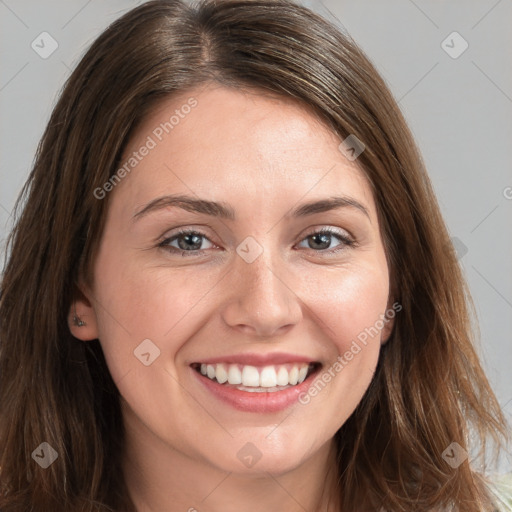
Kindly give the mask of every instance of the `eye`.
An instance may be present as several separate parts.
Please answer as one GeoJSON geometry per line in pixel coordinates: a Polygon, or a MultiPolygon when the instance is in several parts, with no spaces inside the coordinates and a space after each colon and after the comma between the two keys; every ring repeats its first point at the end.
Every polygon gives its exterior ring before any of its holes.
{"type": "Polygon", "coordinates": [[[308,248],[318,252],[324,252],[333,253],[342,250],[347,247],[353,247],[357,243],[344,232],[331,228],[323,228],[321,229],[309,234],[301,243],[306,242],[308,248]],[[335,242],[336,239],[341,242],[333,247],[332,243],[335,242]]]}
{"type": "Polygon", "coordinates": [[[190,230],[180,230],[179,232],[159,243],[159,247],[163,247],[170,252],[179,252],[183,256],[198,254],[200,254],[205,250],[215,246],[206,236],[206,235],[198,231],[190,230]],[[208,241],[207,246],[203,246],[204,241],[208,241]]]}
{"type": "MultiPolygon", "coordinates": [[[[201,255],[207,250],[218,246],[211,242],[205,234],[199,231],[193,230],[181,230],[172,236],[165,239],[157,245],[172,253],[178,253],[182,256],[188,256],[201,255]],[[204,245],[206,241],[206,248],[204,245]]],[[[357,243],[344,232],[331,228],[323,228],[311,233],[299,243],[299,248],[305,241],[307,248],[317,252],[334,253],[349,247],[354,247],[357,243]],[[337,239],[339,243],[333,246],[333,242],[337,239]]]]}

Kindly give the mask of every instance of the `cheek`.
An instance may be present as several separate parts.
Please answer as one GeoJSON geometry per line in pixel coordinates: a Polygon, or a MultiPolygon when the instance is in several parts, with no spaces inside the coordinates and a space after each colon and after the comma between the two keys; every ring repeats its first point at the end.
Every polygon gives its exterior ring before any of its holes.
{"type": "Polygon", "coordinates": [[[358,340],[364,343],[373,340],[380,341],[380,331],[382,327],[382,318],[385,312],[388,300],[389,286],[387,266],[380,265],[369,265],[347,266],[341,269],[334,269],[314,275],[304,285],[304,289],[308,291],[308,301],[312,306],[315,312],[320,318],[319,322],[324,328],[324,332],[341,353],[349,349],[353,340],[358,340]]]}
{"type": "Polygon", "coordinates": [[[389,284],[387,274],[387,266],[369,265],[333,270],[318,276],[308,284],[307,288],[311,290],[310,303],[314,304],[314,312],[317,317],[317,324],[323,327],[323,334],[329,341],[334,350],[330,351],[329,361],[324,367],[306,396],[301,401],[305,404],[314,404],[315,416],[326,414],[325,421],[331,424],[337,429],[343,424],[357,406],[371,382],[379,357],[382,326],[388,300],[389,284]]]}
{"type": "Polygon", "coordinates": [[[135,354],[143,341],[149,339],[154,346],[145,342],[161,360],[173,361],[182,344],[190,337],[200,321],[200,315],[205,303],[211,301],[207,295],[218,283],[222,276],[218,273],[205,271],[199,272],[192,266],[175,269],[159,267],[144,267],[144,263],[131,261],[105,248],[104,252],[98,256],[96,268],[97,284],[97,312],[99,337],[114,380],[121,379],[128,371],[139,369],[140,363],[135,354]]]}

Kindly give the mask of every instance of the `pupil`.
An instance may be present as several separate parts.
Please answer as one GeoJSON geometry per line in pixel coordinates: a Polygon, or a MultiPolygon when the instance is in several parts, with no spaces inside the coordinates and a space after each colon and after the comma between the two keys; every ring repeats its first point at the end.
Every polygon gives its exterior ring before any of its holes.
{"type": "MultiPolygon", "coordinates": [[[[320,234],[316,234],[312,236],[313,241],[314,239],[314,244],[320,244],[322,247],[319,248],[328,248],[330,244],[330,234],[321,233],[320,234]],[[316,241],[321,240],[318,242],[316,241]]],[[[320,247],[315,247],[318,248],[320,247]]]]}
{"type": "Polygon", "coordinates": [[[197,250],[200,248],[201,244],[201,237],[197,235],[193,234],[186,234],[188,235],[184,235],[178,239],[179,245],[181,249],[186,250],[192,249],[193,250],[197,250]],[[181,241],[183,240],[187,240],[188,241],[182,245],[181,241]],[[191,245],[186,245],[190,242],[187,242],[191,240],[191,245]]]}

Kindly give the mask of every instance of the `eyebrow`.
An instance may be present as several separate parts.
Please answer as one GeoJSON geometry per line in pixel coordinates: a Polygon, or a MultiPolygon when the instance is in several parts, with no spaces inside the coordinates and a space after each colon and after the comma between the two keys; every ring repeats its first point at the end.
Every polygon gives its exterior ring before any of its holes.
{"type": "MultiPolygon", "coordinates": [[[[236,220],[236,214],[232,207],[225,203],[200,199],[185,195],[167,195],[155,199],[151,201],[140,210],[133,215],[134,222],[151,213],[170,207],[177,207],[190,212],[204,214],[232,221],[236,220]]],[[[324,199],[312,201],[301,205],[288,212],[285,216],[286,218],[295,217],[304,217],[341,208],[352,208],[365,214],[370,219],[368,209],[358,201],[353,198],[346,196],[334,196],[324,199]]]]}

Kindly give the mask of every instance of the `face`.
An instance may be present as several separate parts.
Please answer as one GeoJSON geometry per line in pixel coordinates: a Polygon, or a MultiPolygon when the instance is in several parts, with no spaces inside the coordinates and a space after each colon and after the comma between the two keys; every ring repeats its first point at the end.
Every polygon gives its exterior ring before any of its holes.
{"type": "Polygon", "coordinates": [[[356,161],[349,161],[338,148],[341,140],[307,111],[291,101],[210,85],[164,101],[139,127],[124,155],[125,173],[96,195],[111,194],[106,223],[95,265],[93,287],[84,289],[85,298],[75,305],[86,326],[73,328],[73,334],[85,340],[99,338],[112,376],[120,392],[125,422],[185,456],[230,472],[253,472],[243,457],[262,455],[254,469],[276,473],[293,469],[326,445],[355,409],[369,385],[377,363],[380,347],[389,335],[393,321],[381,321],[390,305],[388,268],[370,187],[356,161]]]}

